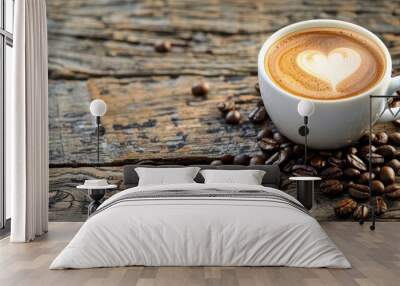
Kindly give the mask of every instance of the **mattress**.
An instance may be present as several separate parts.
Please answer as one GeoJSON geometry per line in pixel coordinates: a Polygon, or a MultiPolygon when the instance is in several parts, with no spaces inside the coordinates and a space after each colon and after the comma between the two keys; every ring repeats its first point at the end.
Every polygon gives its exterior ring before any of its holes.
{"type": "Polygon", "coordinates": [[[51,264],[50,269],[109,267],[137,265],[152,266],[277,266],[351,268],[350,264],[319,224],[296,199],[277,189],[261,186],[233,184],[194,184],[164,185],[134,187],[121,192],[106,200],[84,224],[72,240],[51,264]]]}

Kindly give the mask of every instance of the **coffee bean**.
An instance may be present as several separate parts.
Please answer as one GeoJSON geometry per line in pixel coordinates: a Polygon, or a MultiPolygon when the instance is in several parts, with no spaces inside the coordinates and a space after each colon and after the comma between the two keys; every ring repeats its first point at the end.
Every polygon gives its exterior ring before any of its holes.
{"type": "Polygon", "coordinates": [[[212,166],[218,166],[223,165],[223,164],[222,160],[214,160],[209,164],[212,166]]]}
{"type": "Polygon", "coordinates": [[[263,138],[267,137],[271,137],[272,136],[272,132],[270,128],[263,128],[263,129],[259,131],[257,135],[257,139],[260,140],[263,138]]]}
{"type": "Polygon", "coordinates": [[[293,152],[293,143],[291,142],[283,142],[285,143],[281,143],[279,146],[279,148],[283,149],[290,148],[293,152]]]}
{"type": "Polygon", "coordinates": [[[378,215],[380,215],[386,212],[387,210],[387,205],[383,198],[380,196],[376,196],[376,197],[371,199],[371,205],[373,205],[375,210],[375,213],[378,215]]]}
{"type": "Polygon", "coordinates": [[[337,167],[333,166],[326,169],[321,172],[321,177],[325,179],[335,179],[340,178],[343,174],[341,169],[337,167]]]}
{"type": "Polygon", "coordinates": [[[359,220],[363,220],[368,218],[369,210],[368,206],[367,206],[364,204],[359,204],[354,211],[353,216],[354,219],[359,220]]]}
{"type": "Polygon", "coordinates": [[[258,142],[258,146],[264,151],[273,151],[278,149],[279,147],[279,143],[274,140],[275,139],[269,138],[263,138],[258,142]]]}
{"type": "Polygon", "coordinates": [[[222,113],[226,113],[230,111],[235,109],[235,102],[232,100],[230,99],[223,102],[218,103],[217,107],[222,113]]]}
{"type": "MultiPolygon", "coordinates": [[[[390,104],[390,108],[395,108],[400,107],[400,100],[393,99],[391,103],[390,104]]],[[[399,94],[397,90],[396,92],[398,94],[399,94]]]]}
{"type": "Polygon", "coordinates": [[[304,163],[304,158],[296,158],[296,164],[294,165],[303,165],[304,163]]]}
{"type": "Polygon", "coordinates": [[[316,156],[311,158],[310,162],[311,163],[309,164],[315,168],[320,169],[324,168],[326,164],[326,160],[321,156],[320,155],[316,155],[316,156]]]}
{"type": "Polygon", "coordinates": [[[344,186],[345,191],[347,191],[350,184],[353,184],[356,183],[352,180],[348,180],[350,181],[342,181],[342,182],[344,186]]]}
{"type": "Polygon", "coordinates": [[[338,180],[325,180],[327,181],[323,181],[320,185],[320,191],[329,196],[335,196],[340,194],[343,193],[343,184],[338,180]]]}
{"type": "Polygon", "coordinates": [[[361,171],[366,171],[367,169],[366,165],[357,155],[353,154],[347,154],[346,158],[349,165],[360,170],[361,171]]]}
{"type": "Polygon", "coordinates": [[[397,159],[393,159],[391,160],[387,163],[388,165],[388,166],[392,167],[396,174],[399,174],[400,168],[400,161],[397,159]]]}
{"type": "Polygon", "coordinates": [[[280,153],[281,152],[276,152],[268,158],[265,162],[265,165],[270,165],[272,164],[279,159],[280,153]]]}
{"type": "Polygon", "coordinates": [[[338,167],[338,168],[342,168],[344,167],[346,162],[345,161],[345,160],[338,159],[334,157],[330,157],[332,158],[329,158],[327,162],[329,164],[327,165],[338,167]]]}
{"type": "Polygon", "coordinates": [[[376,138],[375,138],[373,143],[377,145],[384,145],[388,143],[388,140],[389,138],[386,132],[382,131],[377,133],[376,134],[376,138]]]}
{"type": "Polygon", "coordinates": [[[394,132],[390,134],[389,137],[390,142],[391,142],[396,145],[400,145],[400,132],[394,132]]]}
{"type": "Polygon", "coordinates": [[[226,154],[221,157],[221,161],[225,164],[231,164],[233,162],[234,156],[229,154],[226,154]]]}
{"type": "Polygon", "coordinates": [[[379,146],[376,150],[376,153],[381,155],[385,157],[386,158],[392,158],[396,153],[396,148],[390,145],[381,145],[383,146],[379,146]]]}
{"type": "Polygon", "coordinates": [[[250,160],[250,159],[249,155],[245,154],[239,154],[235,156],[233,162],[236,165],[248,165],[250,160]]]}
{"type": "Polygon", "coordinates": [[[290,173],[293,167],[296,163],[297,162],[293,159],[292,159],[283,166],[282,171],[286,173],[290,173]]]}
{"type": "Polygon", "coordinates": [[[392,199],[399,199],[400,197],[400,183],[395,183],[386,187],[385,190],[386,196],[392,199]]]}
{"type": "Polygon", "coordinates": [[[236,110],[233,110],[228,112],[225,118],[226,123],[234,125],[235,124],[239,124],[241,119],[241,115],[240,112],[236,110]]]}
{"type": "MultiPolygon", "coordinates": [[[[374,165],[380,165],[384,163],[384,157],[381,155],[376,153],[372,153],[371,156],[371,164],[374,165]]],[[[370,154],[366,154],[365,156],[365,160],[366,159],[368,163],[369,161],[370,154]]]]}
{"type": "MultiPolygon", "coordinates": [[[[362,174],[358,177],[358,182],[361,184],[367,185],[369,184],[370,174],[369,172],[366,172],[362,174]]],[[[375,177],[376,176],[375,173],[371,173],[371,179],[373,180],[375,177]]]]}
{"type": "Polygon", "coordinates": [[[264,106],[258,106],[250,112],[249,116],[249,120],[254,123],[260,123],[266,120],[267,116],[267,114],[266,110],[264,106]]]}
{"type": "Polygon", "coordinates": [[[284,143],[288,141],[286,137],[284,136],[279,132],[274,132],[273,135],[273,139],[280,144],[284,143]]]}
{"type": "Polygon", "coordinates": [[[338,160],[342,159],[343,155],[343,152],[340,150],[336,151],[333,155],[334,157],[331,159],[340,159],[338,160]]]}
{"type": "Polygon", "coordinates": [[[170,41],[164,41],[156,43],[154,47],[155,51],[161,53],[165,53],[170,51],[172,47],[172,45],[170,41]]]}
{"type": "Polygon", "coordinates": [[[294,165],[292,168],[292,174],[296,176],[315,176],[317,175],[317,171],[312,166],[302,165],[294,165]]]}
{"type": "Polygon", "coordinates": [[[351,178],[358,177],[361,173],[358,169],[352,168],[346,168],[343,172],[345,176],[351,178]]]}
{"type": "MultiPolygon", "coordinates": [[[[364,133],[360,139],[360,142],[365,144],[369,144],[370,139],[369,132],[365,132],[367,133],[364,133]]],[[[376,135],[377,134],[373,133],[371,135],[371,140],[373,143],[376,139],[376,135]]]]}
{"type": "Polygon", "coordinates": [[[352,146],[353,147],[348,147],[346,151],[347,154],[357,154],[358,151],[357,148],[352,146]]]}
{"type": "Polygon", "coordinates": [[[344,217],[348,216],[353,213],[357,206],[357,202],[350,198],[349,198],[338,201],[338,202],[335,203],[334,210],[335,214],[340,217],[344,217]]]}
{"type": "MultiPolygon", "coordinates": [[[[362,156],[364,156],[370,152],[369,145],[366,145],[364,146],[359,149],[359,154],[362,156]]],[[[371,145],[371,151],[373,154],[376,150],[376,147],[373,145],[371,145]]]]}
{"type": "Polygon", "coordinates": [[[278,130],[276,126],[272,124],[271,124],[269,125],[268,125],[272,132],[272,133],[277,132],[278,132],[278,130]]]}
{"type": "Polygon", "coordinates": [[[277,160],[273,162],[273,165],[277,165],[279,166],[286,162],[289,158],[292,152],[292,149],[290,148],[285,148],[279,152],[279,156],[277,160]]]}
{"type": "Polygon", "coordinates": [[[364,185],[358,184],[349,184],[348,190],[351,197],[356,198],[354,199],[364,200],[369,198],[369,187],[364,185]]]}
{"type": "Polygon", "coordinates": [[[258,154],[251,157],[249,164],[250,165],[263,165],[266,159],[265,155],[261,154],[258,154]]]}
{"type": "Polygon", "coordinates": [[[384,185],[381,181],[377,180],[373,180],[371,183],[371,191],[375,194],[383,194],[385,190],[385,186],[384,185]]]}
{"type": "Polygon", "coordinates": [[[293,152],[295,156],[304,156],[304,146],[302,145],[295,145],[293,148],[293,152]]]}
{"type": "Polygon", "coordinates": [[[398,119],[391,122],[397,127],[400,127],[400,119],[398,119]]]}
{"type": "Polygon", "coordinates": [[[382,182],[386,185],[389,185],[394,183],[395,181],[395,174],[394,169],[388,166],[385,166],[381,168],[380,174],[380,178],[382,182]]]}
{"type": "Polygon", "coordinates": [[[209,91],[210,87],[208,83],[206,82],[201,82],[201,83],[194,85],[191,89],[193,95],[196,96],[206,96],[209,91]]]}

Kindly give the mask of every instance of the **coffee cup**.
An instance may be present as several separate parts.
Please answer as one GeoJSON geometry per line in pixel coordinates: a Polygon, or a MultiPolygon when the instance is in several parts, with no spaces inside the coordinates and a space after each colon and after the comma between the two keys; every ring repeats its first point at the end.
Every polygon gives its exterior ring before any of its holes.
{"type": "MultiPolygon", "coordinates": [[[[309,119],[309,127],[308,146],[315,149],[334,149],[346,146],[359,139],[369,128],[371,111],[371,119],[373,124],[379,121],[388,121],[396,119],[393,115],[397,113],[398,109],[388,111],[386,98],[372,98],[370,107],[370,95],[391,95],[400,88],[400,76],[391,78],[392,68],[392,61],[388,50],[382,41],[370,31],[360,26],[343,21],[322,19],[299,22],[285,27],[272,34],[264,43],[258,55],[258,74],[260,90],[264,104],[272,120],[281,133],[293,141],[300,144],[304,144],[304,137],[299,134],[299,128],[303,123],[303,118],[298,114],[297,109],[299,102],[305,99],[314,103],[315,111],[309,119]],[[309,31],[306,37],[317,38],[312,33],[320,30],[342,30],[367,40],[378,48],[383,60],[376,59],[375,67],[382,68],[381,73],[377,72],[377,79],[369,79],[372,73],[367,69],[362,72],[364,58],[361,51],[359,56],[352,49],[343,50],[342,46],[329,45],[338,49],[333,54],[328,51],[326,55],[311,51],[296,56],[296,61],[305,77],[300,80],[311,78],[313,79],[304,81],[321,88],[310,93],[298,94],[297,91],[301,92],[301,87],[287,88],[279,83],[280,79],[274,79],[272,74],[266,65],[267,52],[280,40],[302,31],[309,31]],[[354,85],[346,79],[347,75],[354,78],[350,80],[358,80],[354,85]],[[345,88],[355,90],[353,94],[346,95],[345,88]],[[324,64],[314,63],[320,58],[324,60],[324,64]],[[368,77],[365,82],[356,76],[368,77]],[[330,92],[323,86],[331,84],[330,92]],[[354,66],[346,68],[347,63],[354,66]],[[336,87],[340,85],[341,91],[336,87]],[[360,88],[358,93],[355,88],[360,88]],[[313,76],[317,76],[314,82],[313,76]],[[305,65],[301,66],[304,60],[305,65]]],[[[287,86],[291,85],[289,76],[287,86]]]]}

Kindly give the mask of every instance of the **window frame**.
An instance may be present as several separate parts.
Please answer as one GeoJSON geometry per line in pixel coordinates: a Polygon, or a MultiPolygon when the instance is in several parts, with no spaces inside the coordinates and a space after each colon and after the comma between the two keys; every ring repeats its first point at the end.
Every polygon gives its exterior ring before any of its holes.
{"type": "MultiPolygon", "coordinates": [[[[1,15],[0,26],[0,228],[3,232],[10,224],[6,222],[6,201],[5,178],[5,125],[5,101],[6,83],[5,79],[6,71],[6,52],[7,46],[13,48],[13,34],[6,30],[6,0],[0,0],[0,11],[1,15]]],[[[15,0],[11,0],[13,6],[12,10],[14,14],[15,0]]],[[[14,15],[11,16],[14,20],[14,15]]]]}

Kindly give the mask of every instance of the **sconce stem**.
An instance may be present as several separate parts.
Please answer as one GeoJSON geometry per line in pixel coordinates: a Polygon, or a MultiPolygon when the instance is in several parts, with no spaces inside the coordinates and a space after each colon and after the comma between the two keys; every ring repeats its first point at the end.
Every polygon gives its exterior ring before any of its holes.
{"type": "Polygon", "coordinates": [[[308,125],[308,116],[304,116],[305,135],[305,146],[304,144],[305,152],[304,165],[307,165],[307,154],[308,138],[308,132],[309,134],[308,125]]]}
{"type": "Polygon", "coordinates": [[[100,120],[100,116],[98,116],[96,117],[97,129],[97,164],[99,168],[100,166],[100,153],[99,155],[100,151],[99,149],[100,139],[100,124],[101,124],[100,120]]]}

